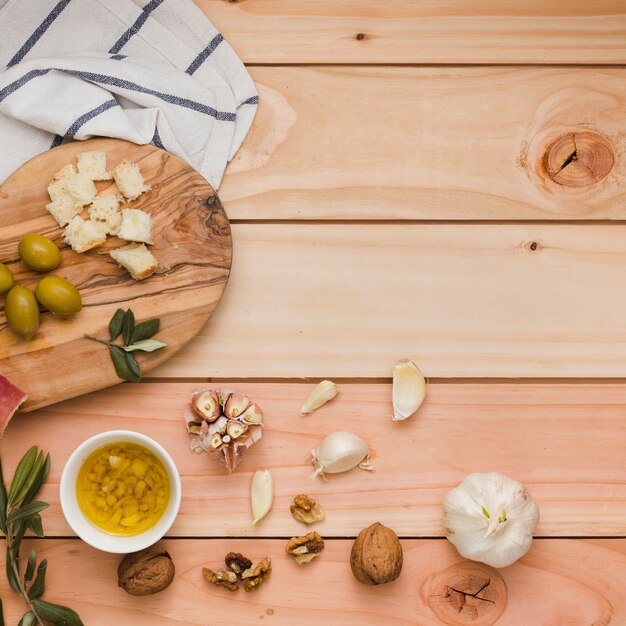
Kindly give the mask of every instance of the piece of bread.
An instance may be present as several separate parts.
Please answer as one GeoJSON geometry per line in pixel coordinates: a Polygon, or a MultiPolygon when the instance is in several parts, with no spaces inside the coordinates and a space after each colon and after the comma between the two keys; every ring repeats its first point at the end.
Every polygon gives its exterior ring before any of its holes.
{"type": "Polygon", "coordinates": [[[125,159],[113,170],[112,175],[121,193],[129,200],[135,200],[143,193],[150,190],[150,186],[146,185],[140,171],[139,166],[135,163],[125,159]]]}
{"type": "Polygon", "coordinates": [[[91,179],[85,174],[77,173],[65,179],[65,183],[67,191],[74,199],[76,205],[82,207],[83,207],[91,203],[97,192],[95,185],[91,179]]]}
{"type": "Polygon", "coordinates": [[[52,201],[54,201],[67,192],[67,179],[77,173],[73,164],[69,164],[65,166],[55,174],[53,179],[48,187],[48,192],[52,201]]]}
{"type": "Polygon", "coordinates": [[[77,215],[81,213],[82,207],[77,207],[73,198],[70,194],[65,191],[59,195],[50,203],[46,205],[46,209],[54,218],[61,227],[65,226],[77,215]]]}
{"type": "Polygon", "coordinates": [[[153,274],[156,270],[158,265],[157,260],[143,243],[132,243],[128,245],[110,252],[110,256],[121,266],[128,270],[133,279],[138,280],[142,280],[153,274]]]}
{"type": "Polygon", "coordinates": [[[101,245],[106,241],[106,236],[96,222],[89,220],[85,220],[79,216],[75,216],[66,227],[64,232],[65,240],[75,251],[81,253],[101,245]]]}
{"type": "Polygon", "coordinates": [[[138,209],[124,209],[122,212],[122,222],[117,236],[127,241],[140,242],[151,244],[153,243],[152,236],[152,228],[153,222],[151,216],[142,210],[138,209]]]}
{"type": "Polygon", "coordinates": [[[88,208],[89,218],[98,224],[102,232],[111,235],[115,235],[119,232],[122,221],[122,215],[118,210],[121,200],[121,196],[113,195],[95,197],[88,208]]]}
{"type": "Polygon", "coordinates": [[[106,153],[101,151],[91,151],[78,154],[77,163],[79,173],[84,174],[92,181],[104,181],[112,179],[112,174],[107,170],[106,163],[106,153]]]}

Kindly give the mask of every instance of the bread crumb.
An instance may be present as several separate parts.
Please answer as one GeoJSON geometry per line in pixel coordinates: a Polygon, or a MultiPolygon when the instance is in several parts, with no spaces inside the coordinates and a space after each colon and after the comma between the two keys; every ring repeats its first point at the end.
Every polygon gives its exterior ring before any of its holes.
{"type": "Polygon", "coordinates": [[[70,194],[64,191],[50,203],[46,205],[46,209],[54,218],[61,227],[65,226],[77,215],[82,211],[82,207],[77,207],[73,198],[70,194]]]}
{"type": "Polygon", "coordinates": [[[142,280],[153,274],[156,270],[158,266],[157,260],[143,243],[132,243],[128,245],[110,252],[110,256],[121,266],[128,270],[133,279],[138,280],[142,280]]]}
{"type": "Polygon", "coordinates": [[[112,179],[112,174],[107,170],[106,163],[106,153],[102,151],[89,151],[78,154],[77,163],[79,173],[86,175],[93,181],[104,181],[112,179]]]}
{"type": "Polygon", "coordinates": [[[85,174],[78,173],[68,177],[65,181],[67,191],[74,199],[76,206],[84,206],[91,203],[97,192],[96,188],[92,180],[85,174]]]}
{"type": "Polygon", "coordinates": [[[103,244],[106,240],[106,236],[96,222],[89,220],[85,220],[79,216],[75,216],[69,223],[64,231],[65,241],[77,252],[81,253],[99,246],[103,244]]]}
{"type": "Polygon", "coordinates": [[[118,235],[122,221],[122,215],[118,210],[121,200],[121,196],[113,195],[99,196],[93,199],[92,204],[88,207],[89,219],[97,223],[102,232],[111,235],[118,235]]]}
{"type": "Polygon", "coordinates": [[[150,215],[142,210],[138,209],[124,209],[122,212],[122,222],[118,234],[119,237],[128,241],[141,242],[149,244],[153,244],[152,235],[152,227],[153,223],[150,215]]]}
{"type": "Polygon", "coordinates": [[[140,196],[144,192],[148,191],[152,188],[145,184],[144,180],[141,174],[139,166],[135,163],[125,159],[113,170],[112,175],[121,193],[129,200],[134,200],[140,196]]]}

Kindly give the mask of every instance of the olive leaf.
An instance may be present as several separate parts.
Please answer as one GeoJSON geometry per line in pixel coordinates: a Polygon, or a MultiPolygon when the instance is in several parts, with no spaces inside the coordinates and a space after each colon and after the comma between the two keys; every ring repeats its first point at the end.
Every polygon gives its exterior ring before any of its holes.
{"type": "Polygon", "coordinates": [[[132,334],[131,341],[126,344],[133,344],[143,340],[149,339],[155,335],[160,329],[160,319],[154,318],[137,324],[132,334]]]}
{"type": "Polygon", "coordinates": [[[41,516],[38,514],[34,514],[31,518],[27,520],[26,528],[32,532],[38,537],[43,537],[44,535],[42,524],[41,516]]]}
{"type": "Polygon", "coordinates": [[[167,346],[167,344],[161,341],[157,340],[149,339],[144,339],[146,340],[137,341],[128,346],[125,346],[123,349],[127,352],[131,352],[137,350],[147,352],[152,352],[167,346]]]}
{"type": "Polygon", "coordinates": [[[84,626],[80,618],[77,613],[67,607],[51,603],[41,600],[34,600],[33,604],[38,614],[44,619],[60,626],[84,626]]]}
{"type": "Polygon", "coordinates": [[[30,487],[26,493],[22,501],[22,504],[27,504],[32,501],[32,500],[39,490],[49,474],[51,463],[50,455],[47,454],[39,470],[32,481],[30,487]]]}
{"type": "Polygon", "coordinates": [[[21,586],[13,568],[13,555],[9,549],[7,549],[6,565],[6,569],[7,579],[12,590],[17,593],[21,593],[21,586]]]}
{"type": "Polygon", "coordinates": [[[7,524],[10,524],[28,517],[49,507],[48,503],[39,501],[35,501],[26,505],[11,512],[7,517],[7,524]]]}
{"type": "Polygon", "coordinates": [[[122,347],[111,345],[109,347],[111,358],[113,362],[117,376],[121,379],[133,382],[139,382],[140,376],[139,366],[133,356],[125,352],[122,347]],[[128,360],[128,356],[132,357],[134,364],[128,360]]]}
{"type": "Polygon", "coordinates": [[[30,612],[25,613],[18,625],[19,626],[31,626],[35,624],[36,624],[36,618],[34,614],[32,611],[28,611],[30,612]]]}
{"type": "Polygon", "coordinates": [[[35,580],[30,588],[28,592],[28,596],[31,600],[35,600],[39,598],[43,593],[45,589],[45,579],[47,567],[47,559],[43,559],[39,565],[37,569],[37,574],[35,580]]]}
{"type": "Polygon", "coordinates": [[[35,572],[36,564],[36,552],[33,548],[30,553],[28,559],[27,566],[25,571],[24,578],[25,582],[30,582],[32,579],[35,572]]]}
{"type": "Polygon", "coordinates": [[[131,341],[132,336],[135,329],[135,321],[134,314],[132,309],[128,309],[124,315],[122,322],[122,334],[124,345],[128,345],[131,341]]]}
{"type": "Polygon", "coordinates": [[[118,308],[109,323],[109,329],[110,337],[112,341],[116,339],[122,332],[122,323],[125,313],[124,309],[118,308]]]}
{"type": "Polygon", "coordinates": [[[6,520],[7,498],[7,493],[3,478],[1,461],[0,464],[0,529],[4,533],[6,533],[6,520]]]}
{"type": "Polygon", "coordinates": [[[16,501],[17,496],[28,478],[37,457],[37,447],[33,446],[26,453],[17,466],[9,492],[7,504],[9,509],[16,501]]]}

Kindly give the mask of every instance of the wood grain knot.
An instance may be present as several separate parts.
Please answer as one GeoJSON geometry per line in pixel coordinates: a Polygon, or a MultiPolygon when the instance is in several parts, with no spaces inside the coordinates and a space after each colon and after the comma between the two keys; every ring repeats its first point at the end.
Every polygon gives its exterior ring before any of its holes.
{"type": "Polygon", "coordinates": [[[429,607],[442,622],[451,626],[463,626],[469,624],[476,626],[492,626],[503,615],[507,601],[507,590],[503,579],[495,569],[480,563],[465,561],[431,574],[423,583],[420,590],[420,597],[425,606],[429,607]]]}
{"type": "Polygon", "coordinates": [[[355,39],[358,41],[362,41],[366,39],[367,38],[366,34],[362,33],[358,33],[355,35],[355,39]]]}
{"type": "Polygon", "coordinates": [[[608,175],[614,164],[614,149],[610,141],[600,134],[593,131],[582,131],[580,132],[572,132],[561,136],[548,146],[543,156],[542,165],[549,178],[559,185],[578,188],[590,186],[598,183],[608,175]]]}

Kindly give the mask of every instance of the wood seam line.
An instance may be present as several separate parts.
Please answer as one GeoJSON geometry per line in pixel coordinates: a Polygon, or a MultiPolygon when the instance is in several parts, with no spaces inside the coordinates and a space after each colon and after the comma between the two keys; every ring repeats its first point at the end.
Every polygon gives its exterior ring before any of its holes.
{"type": "Polygon", "coordinates": [[[336,63],[328,62],[289,62],[245,62],[246,67],[266,67],[275,68],[286,67],[309,68],[325,68],[376,67],[391,68],[395,67],[404,68],[455,68],[459,69],[470,68],[519,68],[523,67],[536,68],[544,68],[593,69],[626,69],[626,63],[617,62],[613,63],[554,63],[522,62],[514,63],[510,62],[500,63],[461,63],[455,62],[447,63],[443,62],[437,63],[391,62],[361,61],[363,62],[340,62],[336,63]]]}
{"type": "MultiPolygon", "coordinates": [[[[287,541],[293,536],[183,536],[166,536],[162,540],[175,541],[194,541],[198,540],[207,541],[287,541]]],[[[542,535],[540,536],[534,536],[533,540],[540,541],[565,540],[569,541],[576,540],[594,541],[599,540],[625,540],[626,536],[620,535],[597,535],[593,536],[581,535],[568,535],[556,536],[542,535]]],[[[77,535],[51,535],[42,537],[30,536],[25,537],[26,540],[46,540],[50,541],[69,540],[83,541],[77,535]]],[[[400,541],[447,541],[446,536],[399,536],[400,541]]],[[[324,536],[324,541],[350,541],[356,539],[356,535],[334,536],[324,536]]]]}
{"type": "MultiPolygon", "coordinates": [[[[386,226],[411,225],[479,226],[486,225],[508,226],[519,225],[529,226],[537,225],[560,226],[615,226],[626,225],[626,219],[588,219],[532,219],[499,220],[493,219],[429,219],[366,219],[334,219],[330,218],[322,219],[296,219],[292,218],[264,219],[234,219],[229,220],[232,225],[293,225],[302,226],[333,225],[386,226]]],[[[227,210],[228,201],[224,201],[227,210]]]]}

